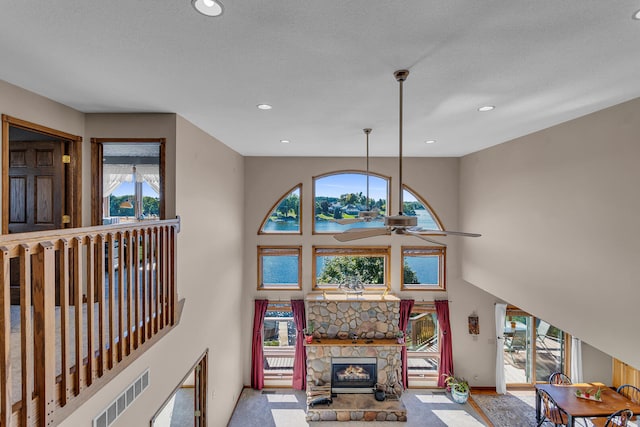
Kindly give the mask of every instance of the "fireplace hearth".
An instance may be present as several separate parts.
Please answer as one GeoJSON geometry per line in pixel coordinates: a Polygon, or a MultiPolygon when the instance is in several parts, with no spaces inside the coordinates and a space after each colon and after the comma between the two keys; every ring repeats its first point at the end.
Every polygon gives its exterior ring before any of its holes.
{"type": "Polygon", "coordinates": [[[334,357],[331,361],[331,378],[332,392],[337,393],[372,393],[377,380],[377,358],[373,357],[334,357]]]}

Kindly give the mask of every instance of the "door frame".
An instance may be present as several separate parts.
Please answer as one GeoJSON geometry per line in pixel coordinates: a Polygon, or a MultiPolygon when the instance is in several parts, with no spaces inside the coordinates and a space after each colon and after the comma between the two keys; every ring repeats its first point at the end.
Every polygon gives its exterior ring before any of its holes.
{"type": "Polygon", "coordinates": [[[160,213],[160,219],[166,219],[165,212],[165,154],[166,138],[91,138],[92,185],[91,186],[91,225],[102,225],[103,182],[103,144],[108,143],[158,143],[160,148],[159,161],[160,185],[159,197],[160,201],[159,207],[160,213]]]}
{"type": "Polygon", "coordinates": [[[168,397],[152,417],[149,422],[150,427],[154,427],[154,423],[163,410],[179,389],[192,374],[194,375],[194,427],[203,427],[207,425],[208,399],[207,400],[208,388],[208,358],[209,348],[207,348],[199,358],[197,362],[193,365],[177,386],[172,390],[168,397]],[[199,411],[199,415],[195,414],[199,411]]]}
{"type": "Polygon", "coordinates": [[[11,126],[21,128],[29,131],[43,134],[64,140],[69,146],[69,153],[71,157],[65,177],[67,212],[62,213],[70,216],[70,223],[64,224],[64,228],[73,228],[81,226],[82,216],[82,182],[81,178],[82,164],[82,137],[54,129],[7,115],[2,113],[2,225],[1,234],[8,234],[9,216],[9,148],[10,142],[9,131],[11,126]]]}

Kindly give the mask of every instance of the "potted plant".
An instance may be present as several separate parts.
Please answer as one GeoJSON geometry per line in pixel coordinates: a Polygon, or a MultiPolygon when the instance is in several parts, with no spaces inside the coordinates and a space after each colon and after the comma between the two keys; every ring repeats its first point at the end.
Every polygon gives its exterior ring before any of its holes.
{"type": "Polygon", "coordinates": [[[313,321],[310,321],[308,327],[302,330],[305,336],[305,340],[307,344],[311,344],[313,341],[314,326],[313,321]]]}
{"type": "Polygon", "coordinates": [[[397,343],[400,344],[404,344],[405,340],[404,339],[404,335],[403,331],[397,331],[396,334],[397,343]]]}
{"type": "Polygon", "coordinates": [[[451,393],[452,398],[454,402],[463,404],[468,400],[470,389],[468,382],[465,379],[456,377],[451,374],[443,374],[445,378],[445,383],[448,389],[451,393]]]}

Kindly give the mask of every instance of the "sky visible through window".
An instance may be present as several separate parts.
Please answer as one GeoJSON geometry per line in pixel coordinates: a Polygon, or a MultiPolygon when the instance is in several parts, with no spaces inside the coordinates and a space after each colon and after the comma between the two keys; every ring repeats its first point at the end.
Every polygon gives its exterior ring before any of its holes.
{"type": "MultiPolygon", "coordinates": [[[[338,198],[342,195],[352,193],[356,191],[361,191],[366,195],[366,174],[354,173],[345,173],[327,176],[317,179],[315,183],[316,196],[327,197],[334,197],[338,198]]],[[[375,200],[387,198],[387,183],[385,179],[370,175],[369,178],[369,197],[375,200]]],[[[405,202],[413,202],[418,200],[409,192],[404,191],[403,198],[405,202]]]]}
{"type": "MultiPolygon", "coordinates": [[[[134,195],[135,192],[134,185],[135,184],[132,180],[131,182],[124,182],[117,187],[111,195],[118,196],[123,196],[134,195]]],[[[143,194],[154,197],[159,197],[158,193],[153,190],[146,182],[143,182],[143,194]]]]}
{"type": "MultiPolygon", "coordinates": [[[[343,173],[320,178],[315,181],[315,186],[316,196],[327,197],[334,197],[338,198],[342,195],[361,191],[366,195],[366,174],[352,173],[343,173]]],[[[375,176],[369,176],[369,197],[376,200],[381,199],[386,199],[387,196],[386,191],[387,187],[386,180],[375,176]]]]}

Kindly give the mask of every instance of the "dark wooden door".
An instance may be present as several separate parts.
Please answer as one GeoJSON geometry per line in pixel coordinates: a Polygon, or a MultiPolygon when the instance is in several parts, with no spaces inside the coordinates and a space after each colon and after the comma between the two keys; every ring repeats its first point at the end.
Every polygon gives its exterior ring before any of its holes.
{"type": "Polygon", "coordinates": [[[65,196],[64,191],[64,166],[62,161],[63,147],[63,142],[17,142],[11,141],[9,149],[9,233],[31,232],[63,228],[62,220],[65,196]]]}
{"type": "MultiPolygon", "coordinates": [[[[31,232],[63,228],[63,213],[65,196],[64,167],[62,160],[63,148],[63,142],[50,141],[44,142],[19,142],[11,141],[9,148],[9,233],[31,232]]],[[[20,304],[20,276],[18,258],[12,258],[10,269],[10,284],[11,304],[20,304]]],[[[58,277],[56,273],[56,304],[58,301],[58,277]]],[[[56,260],[59,255],[56,251],[56,260]]]]}

